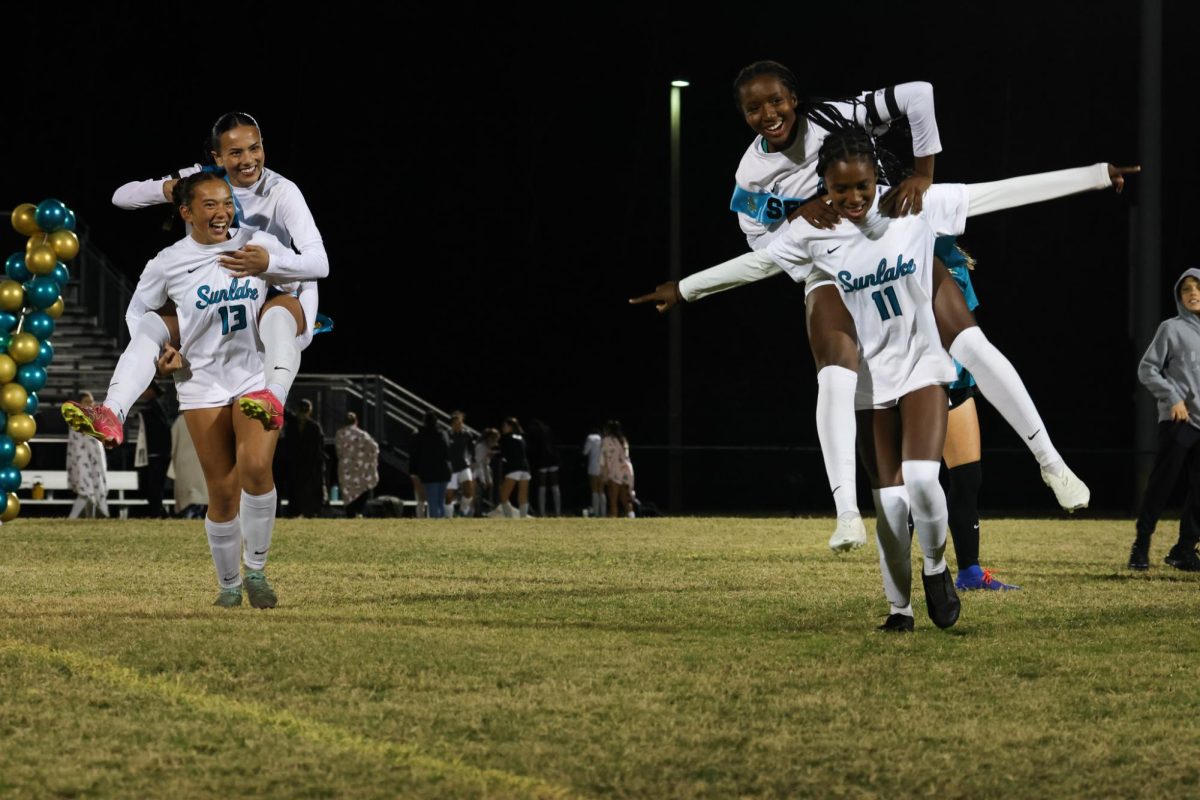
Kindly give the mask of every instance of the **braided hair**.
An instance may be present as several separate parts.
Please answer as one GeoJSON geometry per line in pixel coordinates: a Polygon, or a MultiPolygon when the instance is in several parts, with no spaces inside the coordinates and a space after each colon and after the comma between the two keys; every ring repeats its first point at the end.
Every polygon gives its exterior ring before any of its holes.
{"type": "Polygon", "coordinates": [[[824,140],[819,150],[816,171],[822,187],[825,173],[834,162],[861,159],[874,166],[877,181],[895,186],[911,172],[905,168],[894,154],[877,144],[876,140],[863,130],[855,127],[841,129],[830,132],[824,140]]]}

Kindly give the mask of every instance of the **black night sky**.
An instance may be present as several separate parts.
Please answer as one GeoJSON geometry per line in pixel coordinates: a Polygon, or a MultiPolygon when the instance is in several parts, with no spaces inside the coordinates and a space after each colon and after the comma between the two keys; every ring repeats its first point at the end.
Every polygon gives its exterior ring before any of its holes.
{"type": "MultiPolygon", "coordinates": [[[[293,5],[211,6],[115,3],[9,19],[2,143],[9,162],[0,208],[53,196],[68,202],[129,279],[175,235],[162,232],[163,209],[124,213],[109,205],[113,188],[130,179],[157,177],[200,158],[205,132],[224,110],[247,110],[262,123],[268,166],[299,183],[322,231],[332,265],[321,300],[338,327],[304,353],[305,371],[381,372],[442,407],[463,407],[477,428],[510,414],[547,420],[563,444],[581,443],[588,427],[613,416],[625,421],[646,496],[662,495],[662,455],[637,448],[666,443],[667,325],[652,311],[624,303],[667,277],[668,81],[683,75],[684,273],[739,255],[746,247],[728,203],[735,166],[753,136],[732,104],[731,80],[743,64],[769,57],[790,65],[810,94],[834,97],[914,79],[934,83],[943,153],[937,157],[938,181],[972,182],[1102,161],[1137,163],[1139,9],[1137,3],[861,4],[729,6],[725,16],[614,7],[548,15],[521,12],[478,14],[457,6],[421,15],[350,3],[331,4],[315,17],[293,5]]],[[[1145,343],[1130,338],[1131,223],[1139,194],[1137,180],[1123,196],[1096,193],[972,220],[962,241],[980,261],[975,277],[982,327],[1021,371],[1061,450],[1093,487],[1098,507],[1124,512],[1131,508],[1135,367],[1145,343]]],[[[684,308],[685,441],[691,445],[815,446],[813,368],[804,331],[802,289],[778,278],[684,308]]],[[[1165,3],[1164,95],[1164,115],[1163,314],[1173,313],[1168,286],[1193,259],[1190,239],[1197,213],[1195,136],[1182,117],[1194,107],[1196,70],[1185,53],[1194,27],[1185,2],[1165,3]]],[[[731,508],[787,507],[798,490],[807,509],[828,506],[817,455],[768,453],[757,460],[701,451],[688,461],[690,499],[736,496],[731,508]]],[[[1053,507],[1015,436],[989,408],[984,414],[985,507],[1053,507]]],[[[20,240],[5,226],[4,247],[15,250],[20,240]]]]}

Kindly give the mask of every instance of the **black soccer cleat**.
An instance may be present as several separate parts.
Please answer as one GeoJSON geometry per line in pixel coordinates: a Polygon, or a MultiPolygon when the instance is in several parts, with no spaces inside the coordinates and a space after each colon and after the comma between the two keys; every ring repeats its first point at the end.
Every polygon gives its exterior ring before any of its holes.
{"type": "Polygon", "coordinates": [[[922,578],[928,613],[931,620],[937,626],[944,629],[952,626],[958,621],[960,610],[960,602],[954,586],[954,581],[948,566],[942,572],[934,575],[926,575],[922,570],[922,578]]]}
{"type": "MultiPolygon", "coordinates": [[[[1200,557],[1194,547],[1182,547],[1177,544],[1172,548],[1164,559],[1165,563],[1182,571],[1191,572],[1200,572],[1200,557]]],[[[1132,565],[1132,554],[1131,556],[1131,567],[1132,565]]]]}
{"type": "Polygon", "coordinates": [[[1131,548],[1128,564],[1128,569],[1136,571],[1147,571],[1149,568],[1149,554],[1150,544],[1149,540],[1136,539],[1131,548]]]}
{"type": "Polygon", "coordinates": [[[892,632],[897,633],[912,632],[914,629],[914,621],[912,616],[896,613],[889,615],[883,624],[878,626],[877,630],[885,632],[892,632]]]}

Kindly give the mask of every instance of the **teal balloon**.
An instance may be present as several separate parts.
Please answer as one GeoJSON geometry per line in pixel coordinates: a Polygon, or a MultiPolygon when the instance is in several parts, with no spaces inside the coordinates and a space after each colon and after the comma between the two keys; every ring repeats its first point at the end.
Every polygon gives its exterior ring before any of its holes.
{"type": "Polygon", "coordinates": [[[76,215],[70,208],[66,208],[66,216],[63,228],[64,230],[75,231],[76,229],[76,215]]]}
{"type": "Polygon", "coordinates": [[[70,278],[70,272],[66,265],[62,261],[58,261],[54,270],[50,273],[50,277],[59,285],[60,289],[67,284],[70,278]]]}
{"type": "Polygon", "coordinates": [[[14,440],[10,437],[6,435],[0,434],[0,466],[10,466],[15,453],[15,449],[16,445],[14,440]]]}
{"type": "Polygon", "coordinates": [[[7,423],[7,414],[0,409],[0,430],[6,429],[7,423]]]}
{"type": "Polygon", "coordinates": [[[54,304],[60,294],[59,284],[54,279],[52,275],[38,275],[25,285],[26,298],[36,309],[44,309],[54,304]]]}
{"type": "Polygon", "coordinates": [[[63,229],[67,223],[68,208],[62,202],[54,199],[45,199],[37,207],[35,217],[38,226],[47,233],[63,229]]]}
{"type": "Polygon", "coordinates": [[[15,491],[20,488],[21,482],[21,471],[11,465],[0,469],[0,489],[6,493],[15,491]]]}
{"type": "Polygon", "coordinates": [[[55,321],[45,311],[36,311],[26,315],[24,330],[31,333],[41,341],[45,341],[54,333],[55,327],[55,321]]]}
{"type": "MultiPolygon", "coordinates": [[[[25,406],[25,412],[31,416],[37,413],[39,402],[37,395],[31,392],[27,396],[27,400],[25,406]]],[[[0,459],[0,463],[2,463],[2,459],[0,459]]]]}
{"type": "MultiPolygon", "coordinates": [[[[44,368],[49,366],[54,357],[54,349],[50,341],[44,340],[40,343],[38,355],[33,362],[36,365],[44,368]]],[[[2,349],[7,350],[7,342],[2,349]]]]}
{"type": "Polygon", "coordinates": [[[8,277],[21,283],[28,281],[33,277],[27,267],[24,254],[19,252],[15,252],[6,259],[5,271],[8,277]]]}
{"type": "Polygon", "coordinates": [[[0,333],[0,352],[7,352],[8,348],[11,343],[12,334],[8,333],[0,333]]]}
{"type": "Polygon", "coordinates": [[[35,364],[30,363],[20,367],[17,374],[16,382],[25,388],[29,392],[36,392],[41,390],[45,386],[47,378],[45,369],[35,364]]]}
{"type": "Polygon", "coordinates": [[[0,332],[7,333],[11,332],[18,322],[18,317],[11,313],[7,312],[0,312],[0,332]]]}

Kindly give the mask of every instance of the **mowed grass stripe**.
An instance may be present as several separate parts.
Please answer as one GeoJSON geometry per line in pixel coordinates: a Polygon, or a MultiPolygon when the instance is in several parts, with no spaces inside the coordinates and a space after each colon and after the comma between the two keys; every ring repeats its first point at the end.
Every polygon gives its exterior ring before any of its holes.
{"type": "Polygon", "coordinates": [[[1,639],[0,653],[6,652],[107,683],[117,688],[154,695],[167,702],[182,705],[220,720],[248,720],[284,733],[339,750],[349,751],[410,768],[417,776],[472,785],[483,795],[520,796],[536,798],[568,798],[573,796],[568,790],[541,780],[494,769],[480,769],[458,761],[449,761],[428,756],[409,745],[374,740],[341,728],[301,717],[289,712],[199,691],[165,675],[146,676],[115,663],[83,654],[10,639],[1,639]]]}

